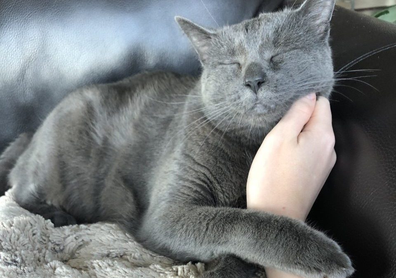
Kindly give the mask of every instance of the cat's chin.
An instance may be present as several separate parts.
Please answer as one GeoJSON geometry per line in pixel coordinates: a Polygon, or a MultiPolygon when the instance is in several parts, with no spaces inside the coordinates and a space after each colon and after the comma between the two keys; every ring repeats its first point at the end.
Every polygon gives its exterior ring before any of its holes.
{"type": "Polygon", "coordinates": [[[261,144],[265,137],[271,130],[280,120],[280,116],[276,118],[274,115],[260,114],[256,114],[249,117],[245,118],[245,122],[243,123],[243,127],[232,128],[230,124],[228,127],[228,133],[232,136],[230,137],[239,141],[245,145],[257,145],[257,146],[261,144]]]}
{"type": "Polygon", "coordinates": [[[268,126],[274,126],[279,120],[283,115],[277,106],[273,104],[271,105],[264,104],[260,103],[256,103],[258,104],[255,104],[247,110],[245,114],[248,119],[249,123],[250,126],[254,126],[259,129],[268,129],[268,126]]]}
{"type": "Polygon", "coordinates": [[[275,105],[268,105],[261,103],[255,103],[248,109],[247,113],[250,114],[259,116],[263,116],[267,115],[272,114],[274,113],[276,108],[275,105]]]}

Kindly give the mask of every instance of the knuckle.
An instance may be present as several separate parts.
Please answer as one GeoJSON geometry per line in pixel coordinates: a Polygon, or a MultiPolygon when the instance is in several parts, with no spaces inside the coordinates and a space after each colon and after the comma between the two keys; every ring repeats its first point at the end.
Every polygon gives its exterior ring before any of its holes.
{"type": "Polygon", "coordinates": [[[328,99],[322,96],[320,96],[317,101],[318,105],[328,108],[330,108],[330,103],[328,99]]]}
{"type": "Polygon", "coordinates": [[[317,101],[325,103],[328,105],[330,105],[330,103],[328,99],[329,98],[327,98],[323,96],[319,96],[317,100],[317,101]]]}
{"type": "Polygon", "coordinates": [[[333,151],[331,157],[331,165],[333,168],[337,160],[337,155],[335,151],[333,151]]]}
{"type": "Polygon", "coordinates": [[[265,138],[265,142],[274,146],[277,146],[281,144],[283,139],[283,136],[278,132],[270,132],[265,138]]]}
{"type": "Polygon", "coordinates": [[[323,131],[321,137],[323,145],[332,149],[334,148],[335,144],[335,136],[333,132],[325,131],[323,131]]]}
{"type": "Polygon", "coordinates": [[[265,137],[264,141],[267,146],[270,145],[272,149],[278,150],[283,148],[289,142],[287,138],[289,138],[283,130],[277,130],[277,132],[271,132],[265,137]]]}

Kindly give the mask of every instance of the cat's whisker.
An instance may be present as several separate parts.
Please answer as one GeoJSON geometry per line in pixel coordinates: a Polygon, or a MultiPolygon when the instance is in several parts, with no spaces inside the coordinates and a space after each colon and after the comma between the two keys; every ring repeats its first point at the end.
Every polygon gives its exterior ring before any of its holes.
{"type": "Polygon", "coordinates": [[[231,113],[230,111],[226,111],[227,113],[221,115],[225,115],[224,116],[213,128],[208,134],[202,142],[200,146],[201,147],[203,146],[207,139],[213,132],[214,131],[220,126],[220,124],[224,122],[224,120],[225,120],[229,117],[231,113]]]}
{"type": "Polygon", "coordinates": [[[210,117],[212,118],[207,118],[201,123],[196,127],[188,132],[185,137],[182,141],[183,142],[187,140],[195,131],[201,128],[202,128],[215,120],[219,118],[223,115],[229,111],[226,110],[219,113],[217,115],[210,117]]]}
{"type": "Polygon", "coordinates": [[[336,76],[346,73],[363,72],[378,72],[382,70],[380,69],[353,69],[355,70],[350,70],[338,71],[334,72],[335,77],[336,76]]]}
{"type": "Polygon", "coordinates": [[[358,63],[374,55],[382,52],[396,47],[396,43],[393,43],[373,50],[366,53],[353,60],[344,66],[340,69],[337,71],[341,72],[344,70],[346,70],[352,67],[358,63]]]}
{"type": "Polygon", "coordinates": [[[291,90],[296,91],[302,90],[300,91],[307,91],[317,89],[317,87],[324,83],[320,81],[317,82],[313,82],[298,84],[293,84],[293,86],[283,86],[278,89],[281,91],[287,91],[291,90]]]}
{"type": "MultiPolygon", "coordinates": [[[[193,133],[196,130],[203,127],[211,122],[213,122],[229,111],[230,112],[229,114],[233,113],[232,112],[232,110],[228,108],[231,106],[232,107],[236,106],[242,102],[236,101],[232,103],[226,103],[226,101],[222,101],[224,102],[217,103],[223,107],[223,108],[218,109],[217,112],[220,112],[218,113],[215,112],[217,111],[212,111],[210,115],[209,113],[205,120],[196,127],[189,132],[186,136],[187,139],[191,134],[189,133],[193,133]]],[[[215,128],[219,127],[218,126],[217,124],[215,128]]],[[[199,118],[202,119],[203,117],[199,118]]],[[[225,119],[221,120],[224,121],[225,119]]]]}
{"type": "Polygon", "coordinates": [[[304,79],[306,80],[301,80],[298,82],[291,84],[290,87],[293,88],[296,86],[302,86],[314,84],[324,84],[329,82],[333,82],[333,79],[328,79],[326,80],[322,79],[316,80],[308,79],[304,79]]]}
{"type": "Polygon", "coordinates": [[[239,128],[242,124],[243,116],[245,115],[242,113],[240,113],[241,115],[240,119],[236,127],[239,128]]]}
{"type": "Polygon", "coordinates": [[[332,92],[340,94],[342,96],[348,100],[353,103],[353,100],[352,99],[348,97],[344,94],[334,89],[333,90],[332,92]]]}
{"type": "Polygon", "coordinates": [[[249,127],[250,127],[248,135],[249,137],[247,138],[252,138],[251,135],[252,137],[253,125],[249,123],[249,127]]]}
{"type": "Polygon", "coordinates": [[[221,112],[226,110],[226,108],[221,108],[216,110],[206,113],[208,114],[205,114],[205,112],[202,116],[191,123],[189,125],[185,126],[185,129],[187,129],[194,125],[195,123],[200,121],[201,119],[205,119],[205,118],[207,119],[213,116],[214,118],[218,113],[222,113],[221,112]]]}
{"type": "MultiPolygon", "coordinates": [[[[222,135],[220,139],[221,142],[224,136],[227,132],[228,131],[231,124],[233,123],[236,116],[237,115],[239,114],[237,113],[235,113],[233,117],[230,121],[222,135]]],[[[243,115],[242,112],[241,114],[243,115]]]]}
{"type": "Polygon", "coordinates": [[[294,0],[293,4],[291,6],[292,9],[295,9],[295,6],[298,0],[294,0]]]}
{"type": "Polygon", "coordinates": [[[315,88],[319,86],[322,86],[326,83],[321,82],[317,81],[319,82],[313,82],[298,84],[293,84],[293,86],[287,86],[289,87],[283,86],[282,85],[282,89],[306,89],[315,88]]]}
{"type": "Polygon", "coordinates": [[[227,106],[218,109],[210,112],[196,120],[191,123],[175,134],[172,138],[179,135],[183,132],[189,129],[195,125],[193,124],[198,124],[196,127],[188,131],[185,137],[182,141],[183,142],[191,136],[197,129],[201,128],[207,124],[214,120],[220,116],[229,109],[227,106]],[[199,121],[203,120],[203,122],[199,121]]]}
{"type": "MultiPolygon", "coordinates": [[[[205,111],[205,107],[203,105],[202,107],[196,108],[191,110],[185,109],[182,111],[177,113],[171,114],[174,116],[179,116],[188,115],[205,111]]],[[[211,106],[213,108],[221,107],[225,103],[218,103],[211,106]]]]}
{"type": "Polygon", "coordinates": [[[333,99],[332,99],[330,95],[329,100],[329,102],[331,103],[335,103],[333,102],[338,103],[341,101],[333,99]]]}
{"type": "Polygon", "coordinates": [[[212,19],[216,24],[219,29],[220,27],[220,26],[209,10],[205,3],[204,4],[203,0],[200,0],[200,1],[204,7],[205,9],[212,19]]]}
{"type": "Polygon", "coordinates": [[[339,81],[353,81],[362,83],[370,87],[378,92],[380,92],[376,87],[365,81],[361,80],[357,78],[340,78],[336,80],[339,81]]]}
{"type": "Polygon", "coordinates": [[[362,76],[344,77],[339,77],[335,76],[334,78],[330,79],[320,79],[316,80],[308,79],[300,80],[299,82],[293,83],[293,87],[297,85],[298,87],[298,85],[302,86],[312,84],[318,84],[335,81],[340,80],[345,80],[349,78],[356,78],[354,79],[362,78],[366,78],[377,77],[377,75],[360,75],[362,76]]]}
{"type": "Polygon", "coordinates": [[[343,84],[338,84],[336,83],[334,87],[343,87],[350,88],[361,93],[363,95],[365,95],[365,93],[357,88],[355,87],[343,84]]]}
{"type": "MultiPolygon", "coordinates": [[[[283,86],[281,91],[287,91],[290,89],[297,91],[301,89],[308,91],[328,82],[335,82],[334,87],[341,86],[351,88],[359,92],[364,95],[363,91],[362,91],[357,88],[340,83],[340,81],[353,81],[362,83],[368,86],[377,91],[379,91],[378,89],[369,83],[360,79],[365,78],[370,78],[378,76],[376,75],[361,75],[363,76],[347,77],[335,77],[334,79],[324,80],[309,80],[311,79],[300,80],[299,82],[293,83],[293,86],[283,86]]],[[[363,69],[361,70],[360,69],[356,70],[352,70],[348,71],[349,72],[355,72],[374,71],[378,71],[380,70],[370,69],[369,70],[363,69]]],[[[341,94],[346,98],[350,100],[350,98],[337,91],[333,90],[337,93],[341,94]]],[[[347,71],[344,71],[345,74],[347,71]]]]}
{"type": "Polygon", "coordinates": [[[359,76],[347,77],[349,76],[345,77],[335,77],[334,80],[344,79],[353,78],[357,79],[362,78],[368,78],[377,77],[377,75],[361,75],[363,76],[359,76]]]}
{"type": "Polygon", "coordinates": [[[185,130],[189,128],[196,123],[205,118],[207,117],[204,115],[190,123],[182,129],[177,131],[169,140],[170,141],[178,135],[185,131],[185,130]]]}

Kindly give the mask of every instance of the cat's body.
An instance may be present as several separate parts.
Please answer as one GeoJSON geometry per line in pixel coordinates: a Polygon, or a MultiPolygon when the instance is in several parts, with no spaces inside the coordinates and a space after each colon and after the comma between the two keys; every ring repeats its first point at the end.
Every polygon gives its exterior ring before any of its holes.
{"type": "MultiPolygon", "coordinates": [[[[297,98],[314,91],[326,96],[330,93],[332,85],[332,68],[327,28],[319,29],[317,42],[312,43],[314,51],[308,48],[299,51],[299,55],[312,58],[301,69],[290,72],[296,66],[295,49],[287,46],[286,54],[268,54],[257,36],[268,22],[276,21],[275,26],[285,28],[275,40],[267,33],[264,42],[271,40],[274,49],[283,43],[287,45],[287,38],[297,39],[298,35],[287,30],[283,24],[289,16],[294,24],[299,12],[286,11],[272,17],[268,15],[216,32],[203,29],[179,18],[179,23],[195,45],[204,66],[201,78],[186,77],[168,73],[144,73],[113,84],[93,86],[72,93],[50,114],[28,145],[26,137],[21,137],[2,155],[0,163],[12,168],[9,178],[15,200],[22,206],[51,220],[58,226],[78,222],[112,221],[117,223],[149,249],[182,261],[196,260],[208,262],[220,257],[225,258],[211,274],[215,277],[242,277],[251,275],[256,268],[245,261],[263,266],[272,266],[308,277],[345,277],[352,272],[350,261],[334,241],[299,221],[264,213],[246,210],[245,184],[252,159],[265,135],[297,98]],[[304,78],[316,81],[315,85],[295,86],[293,94],[286,95],[285,91],[293,89],[289,86],[283,87],[282,94],[274,94],[282,85],[282,77],[296,82],[304,78]],[[242,37],[235,39],[234,47],[226,47],[224,42],[233,38],[227,32],[243,33],[242,37]],[[324,65],[314,65],[317,58],[325,59],[324,65]],[[223,64],[225,57],[238,57],[239,63],[229,59],[223,64]],[[242,50],[249,48],[241,62],[242,50]],[[268,57],[272,63],[260,63],[268,57]],[[306,68],[314,67],[307,76],[306,68]],[[24,152],[20,151],[22,145],[27,147],[24,152]],[[279,67],[284,67],[285,71],[279,73],[279,67]]],[[[327,8],[324,17],[328,19],[334,1],[321,0],[319,5],[310,0],[305,6],[304,16],[317,10],[327,8]]]]}
{"type": "MultiPolygon", "coordinates": [[[[14,188],[24,190],[24,184],[40,184],[36,192],[54,206],[62,208],[81,222],[112,221],[123,222],[127,216],[126,225],[137,228],[140,224],[133,222],[142,218],[150,205],[170,201],[189,202],[196,198],[198,203],[202,202],[200,195],[206,196],[211,202],[207,205],[228,207],[246,203],[245,186],[248,171],[253,157],[259,144],[253,144],[247,148],[241,148],[238,139],[234,142],[228,135],[215,129],[212,123],[206,121],[197,97],[200,89],[196,78],[164,73],[144,73],[110,85],[93,86],[72,93],[47,118],[47,125],[43,125],[38,131],[11,174],[10,179],[23,186],[14,188]],[[185,180],[183,186],[176,186],[181,180],[185,180]],[[41,153],[38,158],[32,152],[41,153]],[[232,165],[223,162],[233,161],[232,165]]],[[[21,192],[16,194],[19,203],[25,203],[22,197],[25,195],[21,192]]],[[[29,199],[26,206],[33,201],[29,199]]]]}

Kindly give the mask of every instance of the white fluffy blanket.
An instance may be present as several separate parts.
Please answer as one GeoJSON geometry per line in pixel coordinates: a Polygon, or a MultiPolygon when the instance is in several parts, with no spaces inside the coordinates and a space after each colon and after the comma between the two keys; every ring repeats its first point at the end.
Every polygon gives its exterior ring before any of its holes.
{"type": "Polygon", "coordinates": [[[140,245],[129,235],[120,230],[116,225],[107,223],[100,223],[85,225],[78,225],[55,228],[51,222],[22,208],[12,200],[9,191],[0,198],[0,277],[113,277],[196,277],[204,271],[204,265],[200,263],[183,265],[165,257],[156,254],[145,249],[140,245]]]}

